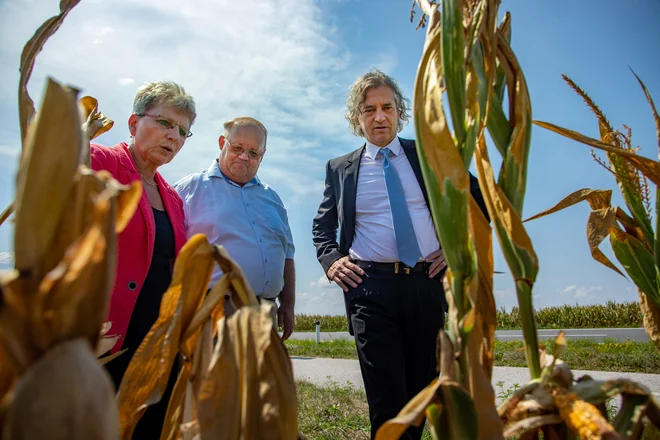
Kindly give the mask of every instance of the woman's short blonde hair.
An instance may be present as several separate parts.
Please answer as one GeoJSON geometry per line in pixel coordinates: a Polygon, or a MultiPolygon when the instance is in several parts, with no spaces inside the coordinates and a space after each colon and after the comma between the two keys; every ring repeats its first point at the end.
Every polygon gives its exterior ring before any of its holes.
{"type": "Polygon", "coordinates": [[[366,92],[370,89],[385,86],[390,88],[394,94],[396,106],[399,113],[399,117],[397,127],[397,132],[400,132],[408,121],[410,117],[408,110],[410,103],[403,95],[395,80],[378,69],[374,68],[355,81],[350,88],[346,104],[347,109],[345,115],[348,121],[351,132],[357,136],[364,138],[365,134],[359,124],[358,119],[361,113],[361,108],[366,98],[366,92]]]}
{"type": "Polygon", "coordinates": [[[191,126],[196,118],[196,108],[194,100],[192,96],[188,95],[183,87],[176,83],[171,81],[156,81],[144,84],[138,90],[134,98],[133,113],[137,115],[144,115],[154,106],[163,104],[177,108],[187,114],[190,120],[191,126]]]}

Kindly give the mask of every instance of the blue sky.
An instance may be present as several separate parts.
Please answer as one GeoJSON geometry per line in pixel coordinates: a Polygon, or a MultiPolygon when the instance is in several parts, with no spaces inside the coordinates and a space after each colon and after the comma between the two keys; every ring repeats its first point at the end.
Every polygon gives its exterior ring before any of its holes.
{"type": "MultiPolygon", "coordinates": [[[[296,246],[298,313],[342,314],[342,291],[326,282],[311,241],[311,222],[322,196],[325,161],[358,148],[363,141],[349,134],[343,111],[347,89],[355,78],[375,65],[397,79],[410,99],[425,32],[409,22],[410,0],[269,0],[249,1],[191,0],[184,3],[172,0],[115,1],[83,0],[72,12],[38,58],[30,86],[33,98],[39,103],[46,75],[68,83],[99,99],[102,111],[116,121],[114,129],[97,140],[109,146],[128,139],[126,125],[136,87],[149,80],[170,79],[181,83],[198,101],[198,118],[192,129],[194,134],[173,162],[160,169],[171,184],[187,174],[206,168],[217,154],[217,139],[224,121],[243,114],[262,120],[270,132],[268,150],[258,175],[276,189],[287,206],[296,246]]],[[[642,147],[641,154],[656,158],[655,127],[648,105],[628,66],[636,70],[660,106],[660,27],[656,26],[660,11],[659,0],[534,2],[511,0],[502,2],[499,10],[512,12],[513,45],[530,87],[534,119],[549,121],[596,137],[598,124],[580,100],[561,80],[561,72],[569,75],[589,93],[617,128],[625,123],[633,128],[633,141],[642,147]]],[[[592,261],[586,242],[585,228],[589,207],[584,204],[527,225],[541,265],[534,291],[536,306],[637,300],[636,290],[629,281],[592,261]]],[[[0,182],[0,204],[4,208],[13,197],[15,172],[20,148],[16,97],[19,56],[24,44],[43,21],[57,12],[57,0],[4,0],[0,2],[0,182]]],[[[524,217],[550,207],[568,193],[581,188],[614,188],[614,179],[591,159],[589,148],[534,127],[524,217]]],[[[509,308],[516,303],[512,280],[499,249],[495,249],[496,270],[495,293],[498,306],[509,308]]],[[[11,225],[0,226],[0,268],[11,260],[11,225]]],[[[400,136],[413,137],[413,126],[409,123],[400,136]]],[[[602,248],[610,256],[606,241],[602,248]]]]}

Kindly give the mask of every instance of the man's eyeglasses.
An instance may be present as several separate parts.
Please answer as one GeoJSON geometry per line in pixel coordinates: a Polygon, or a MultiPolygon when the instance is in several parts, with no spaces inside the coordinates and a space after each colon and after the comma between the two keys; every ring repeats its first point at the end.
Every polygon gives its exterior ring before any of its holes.
{"type": "Polygon", "coordinates": [[[174,123],[168,119],[159,115],[141,114],[135,114],[141,117],[146,116],[154,119],[157,124],[166,129],[170,130],[176,127],[177,131],[181,138],[186,139],[192,136],[192,132],[174,123]]]}
{"type": "Polygon", "coordinates": [[[244,147],[232,145],[225,137],[225,143],[228,145],[230,152],[238,156],[240,156],[245,152],[250,160],[257,160],[261,158],[264,154],[264,152],[257,152],[253,150],[242,148],[244,147]]]}

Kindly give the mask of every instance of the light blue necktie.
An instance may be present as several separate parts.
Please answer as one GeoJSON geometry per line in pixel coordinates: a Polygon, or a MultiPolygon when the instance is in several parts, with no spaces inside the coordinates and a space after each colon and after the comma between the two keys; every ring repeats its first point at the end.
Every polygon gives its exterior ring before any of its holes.
{"type": "Polygon", "coordinates": [[[421,256],[421,252],[418,245],[412,222],[405,198],[402,185],[396,170],[390,163],[389,156],[391,152],[389,148],[381,148],[378,154],[382,154],[384,159],[383,166],[385,179],[392,215],[397,246],[399,260],[411,267],[415,266],[421,256]]]}

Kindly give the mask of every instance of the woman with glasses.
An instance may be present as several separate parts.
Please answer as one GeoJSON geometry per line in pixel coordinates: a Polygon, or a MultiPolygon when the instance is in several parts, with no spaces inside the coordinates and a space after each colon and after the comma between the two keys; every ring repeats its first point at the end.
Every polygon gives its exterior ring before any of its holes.
{"type": "MultiPolygon", "coordinates": [[[[108,321],[112,323],[110,334],[122,335],[111,351],[127,350],[105,366],[118,390],[131,358],[158,317],[161,299],[169,286],[175,258],[186,240],[183,206],[179,196],[157,171],[159,167],[170,162],[180,150],[191,135],[190,128],[196,116],[194,99],[180,86],[172,82],[153,82],[144,85],[138,90],[134,100],[133,113],[128,120],[130,140],[112,147],[91,144],[91,165],[94,170],[107,170],[119,183],[127,184],[139,180],[143,186],[143,194],[135,214],[118,238],[117,272],[111,298],[108,321]]],[[[170,394],[176,378],[176,369],[173,369],[168,388],[160,403],[149,408],[137,425],[133,438],[159,438],[170,394]]]]}

